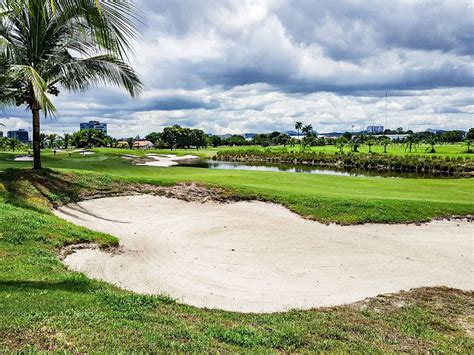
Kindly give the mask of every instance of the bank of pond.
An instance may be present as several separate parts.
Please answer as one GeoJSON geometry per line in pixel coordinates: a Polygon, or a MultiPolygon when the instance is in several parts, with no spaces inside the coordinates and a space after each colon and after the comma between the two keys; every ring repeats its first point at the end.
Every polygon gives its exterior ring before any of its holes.
{"type": "Polygon", "coordinates": [[[213,161],[197,163],[194,165],[213,169],[233,169],[300,172],[306,173],[359,176],[408,177],[474,177],[474,159],[467,157],[453,157],[422,155],[388,155],[376,153],[369,154],[353,153],[344,153],[328,154],[320,152],[279,152],[252,150],[221,150],[213,157],[213,161]]]}

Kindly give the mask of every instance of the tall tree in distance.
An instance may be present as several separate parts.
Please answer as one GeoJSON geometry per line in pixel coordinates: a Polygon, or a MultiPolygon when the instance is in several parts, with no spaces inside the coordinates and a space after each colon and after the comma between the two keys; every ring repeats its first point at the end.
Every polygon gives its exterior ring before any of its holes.
{"type": "Polygon", "coordinates": [[[298,140],[300,136],[300,131],[301,131],[303,127],[303,123],[299,121],[298,120],[295,124],[295,129],[297,130],[298,136],[298,140]]]}
{"type": "Polygon", "coordinates": [[[51,96],[58,96],[60,88],[75,92],[81,92],[100,84],[113,85],[126,89],[132,97],[137,96],[141,88],[141,83],[135,72],[127,63],[127,53],[131,52],[131,40],[136,37],[137,10],[131,2],[126,0],[2,0],[0,7],[0,105],[25,105],[32,115],[34,164],[35,169],[41,169],[40,144],[40,110],[45,116],[56,114],[56,109],[51,100],[51,96]]]}
{"type": "Polygon", "coordinates": [[[307,124],[309,125],[305,125],[302,129],[302,133],[303,132],[305,136],[309,135],[313,132],[313,128],[311,124],[307,124]]]}

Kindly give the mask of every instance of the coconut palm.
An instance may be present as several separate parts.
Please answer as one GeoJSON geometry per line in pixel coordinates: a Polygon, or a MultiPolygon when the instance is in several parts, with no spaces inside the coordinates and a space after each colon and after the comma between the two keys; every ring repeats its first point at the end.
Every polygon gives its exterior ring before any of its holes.
{"type": "Polygon", "coordinates": [[[380,142],[381,144],[384,148],[384,153],[387,153],[387,147],[391,142],[390,138],[389,138],[385,136],[386,137],[382,137],[380,142]]]}
{"type": "Polygon", "coordinates": [[[412,147],[418,143],[418,139],[417,138],[414,134],[410,134],[407,138],[406,136],[405,152],[408,148],[409,149],[409,153],[413,152],[412,151],[412,147]]]}
{"type": "Polygon", "coordinates": [[[359,152],[358,149],[361,145],[363,142],[363,140],[361,136],[353,136],[351,140],[349,141],[349,145],[351,148],[352,152],[359,152]]]}
{"type": "Polygon", "coordinates": [[[474,141],[470,139],[466,139],[465,141],[466,147],[467,145],[467,151],[465,152],[469,153],[472,153],[471,146],[473,142],[474,141]]]}
{"type": "Polygon", "coordinates": [[[337,138],[335,144],[336,142],[336,147],[339,149],[340,153],[343,153],[343,150],[348,141],[345,137],[341,136],[337,138]]]}
{"type": "Polygon", "coordinates": [[[433,135],[429,137],[425,140],[425,143],[429,145],[426,149],[425,152],[430,153],[435,153],[436,151],[435,146],[438,142],[437,136],[433,135]]]}
{"type": "Polygon", "coordinates": [[[59,141],[59,136],[56,134],[51,134],[47,136],[48,147],[51,149],[57,148],[59,141]]]}
{"type": "Polygon", "coordinates": [[[141,83],[135,72],[126,62],[127,54],[130,50],[130,39],[135,38],[136,9],[128,0],[102,1],[98,0],[3,0],[0,9],[0,105],[24,105],[32,112],[33,135],[34,168],[41,169],[40,148],[40,110],[46,115],[55,115],[56,109],[51,100],[51,95],[58,96],[60,87],[73,92],[80,92],[100,84],[107,84],[125,88],[132,96],[136,96],[141,88],[141,83]]]}
{"type": "Polygon", "coordinates": [[[309,125],[305,125],[302,129],[302,131],[305,135],[306,137],[309,133],[310,135],[313,131],[313,128],[311,124],[307,124],[309,125]]]}
{"type": "Polygon", "coordinates": [[[295,124],[295,129],[297,130],[298,138],[299,140],[300,134],[301,129],[302,131],[303,126],[302,122],[298,121],[295,124]]]}
{"type": "Polygon", "coordinates": [[[368,148],[368,153],[372,153],[372,149],[371,151],[373,144],[374,146],[376,142],[375,141],[373,138],[369,138],[366,143],[369,149],[368,148]]]}
{"type": "Polygon", "coordinates": [[[72,140],[72,138],[71,134],[65,133],[62,139],[63,147],[64,149],[68,149],[70,144],[72,140]]]}
{"type": "Polygon", "coordinates": [[[7,138],[6,145],[12,152],[15,152],[16,148],[17,150],[22,145],[20,141],[16,139],[11,138],[7,138]]]}
{"type": "Polygon", "coordinates": [[[133,149],[134,143],[135,145],[136,139],[132,137],[130,139],[129,137],[126,141],[129,148],[129,149],[133,149]]]}

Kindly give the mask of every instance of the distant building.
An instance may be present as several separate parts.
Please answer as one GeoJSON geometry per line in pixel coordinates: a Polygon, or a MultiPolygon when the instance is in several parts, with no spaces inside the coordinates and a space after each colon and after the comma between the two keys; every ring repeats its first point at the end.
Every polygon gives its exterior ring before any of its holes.
{"type": "Polygon", "coordinates": [[[29,142],[29,135],[27,131],[23,129],[20,129],[16,131],[8,131],[7,133],[7,137],[9,138],[16,139],[25,144],[29,142]]]}
{"type": "Polygon", "coordinates": [[[139,141],[135,141],[133,145],[133,148],[136,149],[152,149],[155,147],[153,143],[147,140],[141,140],[139,141]]]}
{"type": "Polygon", "coordinates": [[[100,131],[107,135],[107,124],[105,123],[101,123],[98,121],[90,121],[88,122],[80,123],[80,130],[86,130],[90,129],[100,131]]]}
{"type": "Polygon", "coordinates": [[[372,134],[380,134],[384,132],[384,126],[367,126],[367,133],[372,134]]]}
{"type": "Polygon", "coordinates": [[[3,138],[3,131],[0,131],[0,138],[3,138]]]}

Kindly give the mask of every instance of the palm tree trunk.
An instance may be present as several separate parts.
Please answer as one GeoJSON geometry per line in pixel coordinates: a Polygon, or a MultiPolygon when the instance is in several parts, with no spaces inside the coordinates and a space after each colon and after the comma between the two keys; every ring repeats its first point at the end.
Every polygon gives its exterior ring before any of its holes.
{"type": "Polygon", "coordinates": [[[35,105],[32,109],[33,125],[33,151],[34,161],[33,168],[36,169],[41,169],[42,167],[40,153],[41,153],[41,149],[40,126],[40,117],[39,110],[35,105]]]}

